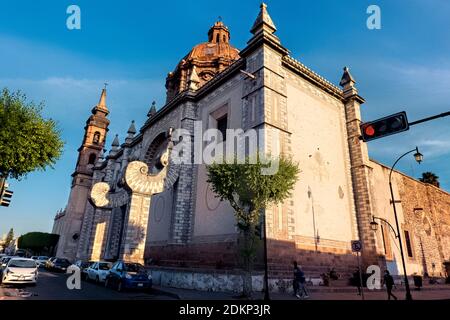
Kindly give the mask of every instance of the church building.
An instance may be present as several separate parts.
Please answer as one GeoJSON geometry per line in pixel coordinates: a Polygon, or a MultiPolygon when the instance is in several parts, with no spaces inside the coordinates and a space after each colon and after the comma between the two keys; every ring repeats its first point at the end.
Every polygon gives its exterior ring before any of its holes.
{"type": "MultiPolygon", "coordinates": [[[[193,149],[184,163],[173,163],[170,154],[180,139],[173,134],[177,129],[184,129],[191,141],[195,141],[195,129],[199,122],[204,133],[208,129],[255,129],[262,132],[261,144],[268,153],[276,150],[298,162],[301,173],[290,198],[265,210],[268,247],[269,276],[274,290],[280,289],[284,280],[291,278],[292,260],[299,261],[308,276],[318,276],[331,268],[348,276],[357,266],[357,258],[351,247],[351,240],[361,240],[363,266],[377,265],[397,276],[403,273],[397,236],[402,238],[408,274],[428,274],[443,278],[446,272],[444,263],[450,261],[450,194],[432,185],[420,182],[397,171],[393,172],[392,181],[400,228],[399,236],[389,225],[396,226],[389,189],[389,167],[368,158],[368,145],[360,140],[361,108],[365,101],[358,93],[356,81],[348,68],[344,69],[339,85],[333,84],[294,58],[276,35],[276,27],[268,13],[266,5],[262,4],[245,48],[239,50],[230,44],[230,30],[219,20],[207,32],[207,41],[194,46],[166,77],[166,104],[157,109],[154,102],[148,112],[146,121],[139,129],[132,122],[122,143],[116,134],[108,153],[104,152],[109,120],[106,88],[102,91],[99,103],[94,107],[85,127],[85,133],[74,173],[67,207],[55,217],[54,232],[60,234],[57,255],[73,260],[125,260],[145,264],[153,270],[155,281],[180,287],[221,290],[235,290],[239,287],[237,238],[239,233],[231,206],[215,197],[207,182],[206,163],[195,163],[193,149]]],[[[255,284],[260,284],[262,264],[256,263],[255,284]]]]}

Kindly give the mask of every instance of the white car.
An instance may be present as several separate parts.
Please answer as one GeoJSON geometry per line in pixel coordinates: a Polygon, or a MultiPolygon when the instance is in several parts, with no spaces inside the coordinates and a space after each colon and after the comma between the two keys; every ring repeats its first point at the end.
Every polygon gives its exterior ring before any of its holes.
{"type": "Polygon", "coordinates": [[[38,265],[38,267],[45,267],[46,263],[49,259],[49,257],[45,256],[38,256],[35,260],[38,265]]]}
{"type": "Polygon", "coordinates": [[[104,282],[107,276],[112,265],[110,262],[98,261],[100,262],[95,262],[90,265],[86,270],[87,281],[88,280],[94,280],[98,283],[100,282],[104,282]]]}
{"type": "Polygon", "coordinates": [[[4,269],[2,273],[2,284],[24,284],[28,283],[32,284],[36,284],[38,276],[38,268],[36,263],[33,259],[18,257],[14,257],[9,260],[7,265],[4,269]]]}

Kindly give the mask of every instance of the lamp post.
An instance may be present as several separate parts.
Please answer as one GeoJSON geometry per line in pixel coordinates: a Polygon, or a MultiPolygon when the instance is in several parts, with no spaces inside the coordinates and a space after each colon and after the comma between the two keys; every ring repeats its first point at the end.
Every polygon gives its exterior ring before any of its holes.
{"type": "Polygon", "coordinates": [[[267,248],[267,240],[266,221],[266,211],[264,211],[263,231],[264,243],[264,288],[265,286],[264,295],[264,300],[269,302],[270,298],[269,290],[268,275],[268,267],[267,248]]]}
{"type": "MultiPolygon", "coordinates": [[[[404,275],[405,286],[406,294],[406,300],[412,300],[407,274],[402,242],[402,238],[400,233],[400,229],[397,215],[396,206],[392,184],[392,173],[396,165],[399,161],[401,159],[405,156],[415,151],[414,157],[416,161],[420,164],[423,160],[423,155],[419,151],[417,146],[416,148],[405,153],[397,159],[392,167],[391,167],[389,175],[389,184],[391,196],[391,199],[393,207],[396,226],[397,231],[396,236],[399,242],[400,250],[404,275]]],[[[371,224],[372,229],[377,226],[377,224],[374,219],[377,217],[373,217],[371,224]]],[[[391,229],[395,231],[391,225],[385,220],[380,218],[376,218],[378,219],[387,222],[391,229]]]]}
{"type": "Polygon", "coordinates": [[[372,221],[370,224],[372,230],[376,232],[378,229],[378,223],[374,220],[376,219],[385,222],[391,229],[394,234],[396,239],[399,238],[400,235],[396,233],[396,231],[392,225],[385,219],[379,217],[373,216],[372,217],[372,221]]]}

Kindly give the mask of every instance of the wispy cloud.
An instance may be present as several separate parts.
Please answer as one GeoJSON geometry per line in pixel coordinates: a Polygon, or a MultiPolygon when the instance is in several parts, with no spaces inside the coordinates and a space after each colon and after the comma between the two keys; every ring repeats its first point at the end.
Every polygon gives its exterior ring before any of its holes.
{"type": "Polygon", "coordinates": [[[434,139],[432,140],[423,140],[418,143],[422,146],[423,151],[427,154],[427,157],[431,159],[439,157],[445,155],[450,155],[450,141],[449,139],[443,140],[434,139]]]}
{"type": "Polygon", "coordinates": [[[442,94],[448,97],[450,94],[449,88],[450,84],[450,66],[429,66],[413,65],[386,65],[386,67],[391,69],[393,73],[397,75],[404,85],[417,90],[422,91],[427,93],[428,98],[435,98],[430,95],[442,94]]]}

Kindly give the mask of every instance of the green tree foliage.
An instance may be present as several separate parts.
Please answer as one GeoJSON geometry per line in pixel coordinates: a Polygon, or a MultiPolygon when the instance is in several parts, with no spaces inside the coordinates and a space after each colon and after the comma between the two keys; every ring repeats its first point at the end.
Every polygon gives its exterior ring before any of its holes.
{"type": "Polygon", "coordinates": [[[12,178],[19,179],[28,173],[37,169],[44,170],[48,166],[52,167],[61,155],[64,144],[60,137],[60,132],[55,121],[51,119],[44,119],[42,116],[43,103],[37,105],[32,102],[26,102],[26,96],[19,91],[11,93],[5,88],[0,95],[0,175],[6,178],[10,177],[12,178]]]}
{"type": "Polygon", "coordinates": [[[272,159],[270,162],[262,161],[258,158],[255,164],[250,164],[247,158],[244,164],[232,163],[212,164],[207,167],[208,180],[216,196],[223,201],[228,201],[235,212],[236,221],[241,234],[240,248],[244,272],[244,281],[243,294],[248,297],[252,295],[251,275],[255,261],[258,243],[258,237],[254,234],[260,221],[261,213],[270,205],[279,203],[289,197],[298,179],[299,170],[298,165],[288,158],[284,157],[277,159],[272,159]],[[269,168],[273,161],[279,161],[278,168],[275,174],[269,175],[262,174],[263,170],[269,168]]]}
{"type": "Polygon", "coordinates": [[[439,188],[440,187],[439,178],[437,175],[432,172],[424,172],[423,174],[422,172],[422,177],[418,179],[422,182],[431,184],[439,188]]]}
{"type": "Polygon", "coordinates": [[[30,250],[36,254],[40,254],[43,252],[51,252],[56,245],[59,239],[59,235],[55,234],[46,233],[40,232],[29,232],[19,237],[18,242],[18,248],[23,249],[30,250]]]}

